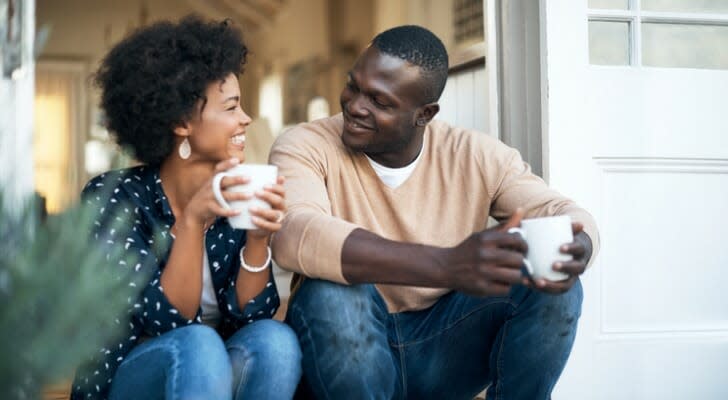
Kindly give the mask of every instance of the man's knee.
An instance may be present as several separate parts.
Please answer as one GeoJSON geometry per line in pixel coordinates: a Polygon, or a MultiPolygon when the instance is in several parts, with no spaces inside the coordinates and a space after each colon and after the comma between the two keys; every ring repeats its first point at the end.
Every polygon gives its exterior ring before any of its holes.
{"type": "Polygon", "coordinates": [[[536,300],[538,324],[549,333],[549,337],[571,341],[575,335],[578,321],[581,314],[581,310],[583,298],[583,291],[581,283],[578,279],[575,284],[566,292],[561,294],[555,295],[540,293],[536,296],[536,300]]]}
{"type": "Polygon", "coordinates": [[[369,285],[360,285],[348,286],[324,280],[306,279],[292,297],[288,313],[291,320],[295,320],[295,317],[314,318],[324,323],[336,323],[342,320],[350,321],[365,318],[372,313],[373,298],[369,285]]]}
{"type": "Polygon", "coordinates": [[[299,337],[303,353],[303,367],[310,386],[317,397],[340,398],[345,392],[364,394],[376,389],[377,394],[370,398],[379,398],[379,394],[395,393],[397,373],[387,339],[381,308],[377,303],[372,287],[368,285],[346,286],[319,280],[306,280],[294,295],[288,310],[287,320],[299,337]]]}

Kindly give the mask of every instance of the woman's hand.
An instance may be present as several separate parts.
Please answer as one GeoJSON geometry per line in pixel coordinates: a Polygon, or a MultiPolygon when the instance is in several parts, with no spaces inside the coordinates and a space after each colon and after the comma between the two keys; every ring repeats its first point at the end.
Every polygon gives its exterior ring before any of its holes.
{"type": "Polygon", "coordinates": [[[285,202],[285,190],[283,186],[285,179],[283,176],[278,176],[276,184],[265,186],[263,190],[255,192],[255,196],[270,204],[271,209],[266,209],[252,206],[249,210],[252,217],[252,222],[259,228],[257,229],[248,231],[248,237],[265,238],[277,231],[281,228],[283,219],[287,210],[285,202]]]}
{"type": "MultiPolygon", "coordinates": [[[[183,211],[181,221],[188,226],[202,228],[203,230],[213,222],[216,217],[232,217],[240,214],[240,210],[229,209],[224,207],[217,202],[212,189],[212,182],[213,178],[209,178],[198,190],[193,196],[183,211]]],[[[221,191],[223,196],[228,203],[233,201],[246,200],[251,199],[253,194],[227,191],[226,189],[232,186],[249,183],[250,178],[242,176],[225,176],[221,182],[221,191]]],[[[232,158],[216,164],[213,176],[223,172],[241,163],[238,158],[232,158]]]]}

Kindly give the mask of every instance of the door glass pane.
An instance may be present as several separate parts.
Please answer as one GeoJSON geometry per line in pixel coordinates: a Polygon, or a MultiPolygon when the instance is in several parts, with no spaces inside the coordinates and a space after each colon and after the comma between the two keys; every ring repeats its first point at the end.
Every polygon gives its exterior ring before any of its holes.
{"type": "Polygon", "coordinates": [[[646,11],[680,12],[713,13],[728,13],[728,0],[641,0],[641,8],[646,11]]]}
{"type": "Polygon", "coordinates": [[[718,69],[728,69],[728,51],[726,47],[728,40],[728,26],[675,24],[643,23],[642,28],[642,42],[643,46],[642,53],[643,64],[650,66],[695,68],[718,69]]]}
{"type": "Polygon", "coordinates": [[[617,9],[624,10],[628,9],[629,4],[629,0],[588,0],[588,7],[591,9],[617,9]]]}
{"type": "Polygon", "coordinates": [[[630,61],[630,57],[629,22],[589,21],[589,49],[590,63],[600,65],[629,65],[630,61]]]}

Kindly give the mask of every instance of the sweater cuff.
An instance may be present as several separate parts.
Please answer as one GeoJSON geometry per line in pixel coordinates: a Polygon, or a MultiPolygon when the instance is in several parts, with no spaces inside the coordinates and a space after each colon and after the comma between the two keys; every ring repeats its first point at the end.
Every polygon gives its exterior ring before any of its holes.
{"type": "Polygon", "coordinates": [[[273,250],[276,261],[281,267],[300,273],[307,277],[326,280],[344,284],[348,284],[342,273],[341,255],[344,242],[351,232],[359,226],[338,218],[313,212],[289,212],[283,227],[276,235],[273,242],[273,250]]]}

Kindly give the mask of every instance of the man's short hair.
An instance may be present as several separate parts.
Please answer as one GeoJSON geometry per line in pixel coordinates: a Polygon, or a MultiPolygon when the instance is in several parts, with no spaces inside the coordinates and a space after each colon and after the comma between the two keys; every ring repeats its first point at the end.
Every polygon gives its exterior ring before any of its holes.
{"type": "Polygon", "coordinates": [[[439,98],[446,84],[448,69],[448,54],[441,40],[430,31],[422,27],[413,25],[404,25],[387,30],[378,34],[372,41],[371,45],[377,48],[382,53],[397,57],[419,67],[422,73],[423,82],[426,83],[425,90],[425,103],[436,102],[439,98]]]}

